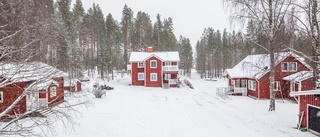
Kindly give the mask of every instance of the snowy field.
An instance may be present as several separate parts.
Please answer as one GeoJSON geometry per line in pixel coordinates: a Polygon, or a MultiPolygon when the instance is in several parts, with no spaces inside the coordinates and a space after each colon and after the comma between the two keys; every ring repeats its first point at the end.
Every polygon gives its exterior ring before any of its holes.
{"type": "MultiPolygon", "coordinates": [[[[106,96],[101,99],[92,98],[93,104],[87,108],[78,108],[83,115],[77,119],[79,125],[75,126],[75,131],[65,130],[61,123],[56,123],[57,136],[92,137],[98,136],[111,137],[233,137],[237,136],[256,137],[309,137],[315,136],[308,132],[302,132],[293,128],[297,126],[298,116],[298,105],[287,100],[283,104],[281,100],[276,100],[276,112],[268,112],[269,100],[255,100],[249,97],[235,96],[225,100],[217,96],[215,92],[216,87],[220,87],[227,86],[227,80],[209,81],[201,80],[198,74],[192,72],[192,77],[189,81],[194,85],[194,90],[186,87],[166,89],[158,88],[152,88],[140,86],[129,86],[130,82],[130,77],[126,76],[105,84],[113,86],[114,90],[108,91],[106,96]]],[[[91,89],[94,79],[90,82],[86,83],[85,90],[91,89]]]]}

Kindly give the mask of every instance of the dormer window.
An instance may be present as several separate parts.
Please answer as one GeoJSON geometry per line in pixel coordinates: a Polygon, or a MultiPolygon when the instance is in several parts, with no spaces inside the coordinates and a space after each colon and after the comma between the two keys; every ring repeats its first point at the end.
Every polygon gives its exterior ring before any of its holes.
{"type": "Polygon", "coordinates": [[[50,87],[50,97],[55,97],[56,95],[56,87],[54,86],[52,87],[50,87]]]}
{"type": "Polygon", "coordinates": [[[283,72],[287,72],[288,70],[288,62],[282,62],[281,65],[281,71],[283,72]]]}
{"type": "Polygon", "coordinates": [[[290,62],[290,71],[297,71],[297,62],[290,62]]]}

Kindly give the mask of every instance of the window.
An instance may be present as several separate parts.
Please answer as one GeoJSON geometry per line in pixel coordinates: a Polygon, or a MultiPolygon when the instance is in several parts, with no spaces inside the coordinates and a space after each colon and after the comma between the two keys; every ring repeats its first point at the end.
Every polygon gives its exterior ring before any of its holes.
{"type": "Polygon", "coordinates": [[[287,62],[283,62],[282,64],[281,62],[281,71],[283,72],[288,71],[288,63],[287,62]]]}
{"type": "Polygon", "coordinates": [[[151,60],[150,63],[150,68],[157,68],[157,61],[155,60],[151,60]]]}
{"type": "Polygon", "coordinates": [[[171,74],[165,74],[165,80],[171,79],[171,74]]]}
{"type": "Polygon", "coordinates": [[[297,71],[297,63],[295,62],[291,62],[290,65],[290,71],[297,71]]]}
{"type": "Polygon", "coordinates": [[[246,87],[246,80],[241,80],[241,87],[246,87]]]}
{"type": "Polygon", "coordinates": [[[138,73],[138,80],[144,80],[144,73],[138,73]]]}
{"type": "Polygon", "coordinates": [[[3,103],[4,97],[3,96],[3,92],[0,92],[0,103],[3,103]]]}
{"type": "Polygon", "coordinates": [[[144,68],[144,63],[143,62],[139,62],[138,64],[138,68],[144,68]]]}
{"type": "Polygon", "coordinates": [[[150,81],[157,81],[157,73],[151,73],[150,76],[150,81]]]}
{"type": "Polygon", "coordinates": [[[56,96],[56,87],[50,87],[50,97],[52,97],[56,96]]]}
{"type": "Polygon", "coordinates": [[[165,62],[165,66],[171,66],[171,62],[165,62]]]}
{"type": "Polygon", "coordinates": [[[292,81],[290,83],[290,91],[295,91],[295,83],[296,82],[292,81]]]}
{"type": "Polygon", "coordinates": [[[239,79],[237,80],[236,81],[236,87],[240,87],[240,79],[239,79]]]}
{"type": "Polygon", "coordinates": [[[274,85],[274,91],[278,91],[279,89],[279,82],[277,81],[275,81],[273,87],[274,85]]]}
{"type": "Polygon", "coordinates": [[[254,90],[255,92],[256,88],[256,81],[251,80],[250,79],[248,83],[249,87],[248,85],[249,90],[254,90]]]}

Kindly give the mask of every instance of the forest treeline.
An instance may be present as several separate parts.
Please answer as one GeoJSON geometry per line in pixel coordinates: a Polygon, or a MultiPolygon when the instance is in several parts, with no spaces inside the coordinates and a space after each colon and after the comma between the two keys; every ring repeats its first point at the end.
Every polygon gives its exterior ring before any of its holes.
{"type": "MultiPolygon", "coordinates": [[[[211,27],[204,29],[201,39],[197,42],[196,47],[195,59],[196,61],[196,67],[202,78],[222,77],[224,70],[233,67],[248,55],[261,54],[268,54],[268,52],[263,45],[266,45],[268,41],[267,35],[265,35],[263,30],[258,24],[258,23],[251,20],[248,23],[246,27],[246,33],[233,31],[231,33],[226,31],[226,29],[222,32],[219,30],[215,30],[211,27]]],[[[301,52],[307,56],[312,56],[312,46],[306,46],[311,44],[312,40],[310,38],[303,30],[297,32],[297,21],[292,17],[286,19],[281,27],[278,32],[275,41],[276,45],[275,48],[275,52],[281,52],[291,50],[293,49],[301,52]]]]}
{"type": "Polygon", "coordinates": [[[180,35],[178,40],[173,31],[173,18],[161,18],[160,14],[157,15],[157,19],[153,24],[148,13],[139,11],[134,18],[134,11],[126,4],[122,10],[122,17],[120,21],[114,19],[111,14],[104,15],[99,5],[93,3],[92,7],[85,11],[81,0],[76,0],[75,4],[71,7],[71,0],[33,0],[29,1],[21,0],[2,0],[0,3],[0,29],[1,61],[18,61],[22,62],[29,61],[40,61],[56,67],[68,73],[72,77],[82,77],[84,70],[90,75],[97,68],[101,77],[106,79],[107,74],[113,74],[114,70],[122,71],[126,69],[130,53],[136,51],[146,51],[147,47],[153,47],[153,51],[180,51],[180,55],[181,61],[179,67],[185,69],[190,69],[192,65],[192,50],[190,40],[180,35]]]}

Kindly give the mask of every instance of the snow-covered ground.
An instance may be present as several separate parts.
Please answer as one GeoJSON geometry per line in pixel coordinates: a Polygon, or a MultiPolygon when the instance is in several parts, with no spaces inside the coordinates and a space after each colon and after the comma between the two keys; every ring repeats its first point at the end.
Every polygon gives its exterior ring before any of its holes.
{"type": "MultiPolygon", "coordinates": [[[[189,81],[194,85],[194,90],[186,87],[166,89],[137,86],[129,86],[130,82],[130,77],[126,76],[110,82],[105,82],[106,85],[114,86],[114,90],[108,91],[106,96],[101,99],[92,98],[93,105],[85,109],[79,108],[83,116],[76,119],[79,123],[74,132],[65,131],[60,122],[56,123],[57,136],[92,137],[96,136],[115,137],[232,137],[236,136],[257,137],[255,136],[264,137],[278,136],[285,137],[307,137],[315,135],[308,132],[302,132],[293,128],[297,126],[298,116],[298,104],[287,101],[283,104],[281,100],[276,100],[276,112],[268,112],[269,100],[255,100],[249,97],[233,96],[229,99],[224,100],[216,95],[216,87],[222,87],[227,85],[227,80],[207,81],[200,79],[199,75],[193,72],[192,77],[189,81]]],[[[92,86],[93,80],[85,85],[84,89],[89,90],[92,86]]]]}

